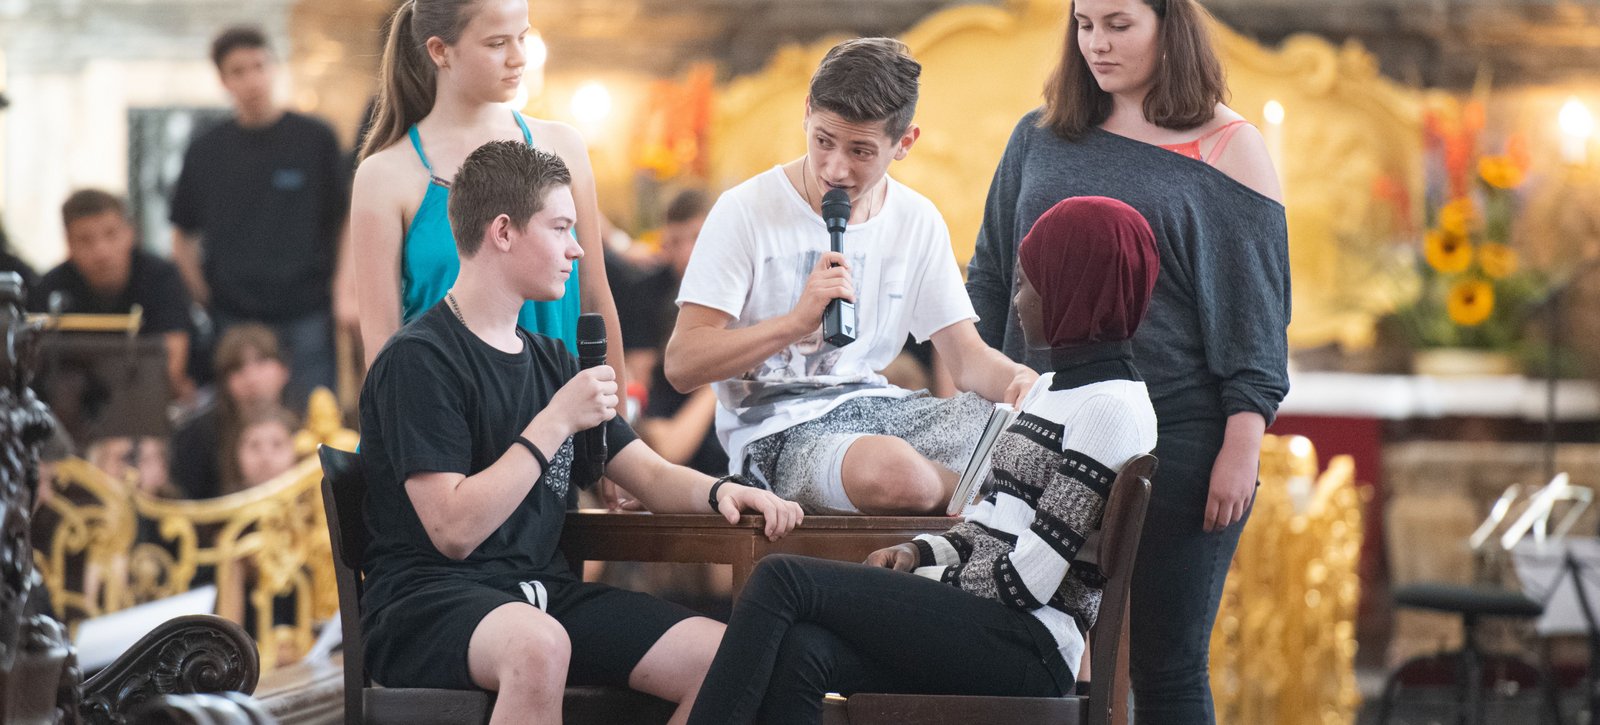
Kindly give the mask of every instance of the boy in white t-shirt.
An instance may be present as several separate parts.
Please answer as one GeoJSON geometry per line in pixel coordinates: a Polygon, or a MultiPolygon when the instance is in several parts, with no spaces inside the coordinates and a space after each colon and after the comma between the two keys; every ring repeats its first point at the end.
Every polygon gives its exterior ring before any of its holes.
{"type": "Polygon", "coordinates": [[[702,229],[679,291],[680,313],[665,355],[665,376],[680,391],[712,383],[718,397],[717,428],[733,468],[817,513],[909,514],[942,511],[996,401],[1014,403],[1038,376],[982,343],[942,217],[929,200],[885,175],[890,162],[905,158],[921,131],[912,122],[921,67],[897,40],[872,38],[847,41],[829,51],[812,77],[806,108],[807,154],[731,188],[716,202],[702,229]],[[878,373],[900,353],[908,334],[932,342],[964,395],[944,400],[892,386],[878,373]],[[841,348],[822,341],[823,308],[833,299],[853,300],[858,314],[857,340],[841,348]],[[841,254],[833,253],[820,211],[823,194],[835,188],[848,192],[852,206],[841,254]]]}

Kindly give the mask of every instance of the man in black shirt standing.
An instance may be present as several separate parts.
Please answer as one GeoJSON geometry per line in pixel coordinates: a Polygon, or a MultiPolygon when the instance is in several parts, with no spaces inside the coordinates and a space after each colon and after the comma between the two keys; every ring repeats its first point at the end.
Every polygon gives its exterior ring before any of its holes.
{"type": "Polygon", "coordinates": [[[514,141],[489,142],[467,157],[453,183],[448,212],[462,261],[459,276],[446,298],[395,334],[375,358],[361,394],[362,464],[369,486],[365,518],[372,537],[364,565],[366,588],[362,603],[369,672],[387,686],[497,690],[493,722],[557,722],[566,684],[625,685],[678,703],[685,718],[720,639],[723,625],[651,596],[581,581],[557,549],[575,457],[585,455],[574,434],[603,425],[609,442],[606,475],[655,512],[718,512],[733,523],[742,511],[763,513],[769,538],[783,536],[801,520],[800,507],[731,477],[718,480],[662,460],[617,415],[615,371],[604,365],[581,370],[559,341],[518,329],[517,317],[524,300],[559,299],[581,249],[570,232],[576,216],[568,170],[558,157],[514,141]]]}
{"type": "Polygon", "coordinates": [[[167,356],[167,375],[173,399],[190,401],[195,387],[187,375],[190,299],[174,265],[136,247],[134,230],[122,200],[101,190],[85,189],[73,193],[62,206],[68,253],[67,260],[45,274],[29,294],[29,311],[98,314],[128,314],[136,304],[142,309],[141,334],[162,334],[167,356]]]}
{"type": "Polygon", "coordinates": [[[194,297],[211,310],[219,335],[237,321],[258,321],[272,326],[290,355],[289,403],[298,408],[314,386],[334,386],[335,374],[331,314],[334,268],[348,204],[347,168],[334,133],[324,122],[288,111],[274,102],[272,87],[277,65],[260,30],[238,27],[221,33],[213,44],[212,58],[233,104],[234,117],[192,141],[172,199],[170,219],[175,226],[173,255],[194,297]]]}

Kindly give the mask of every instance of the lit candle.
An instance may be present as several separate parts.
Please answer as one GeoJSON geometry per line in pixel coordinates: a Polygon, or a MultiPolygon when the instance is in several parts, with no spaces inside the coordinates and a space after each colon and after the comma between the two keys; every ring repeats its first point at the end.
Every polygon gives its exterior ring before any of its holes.
{"type": "Polygon", "coordinates": [[[1270,100],[1264,105],[1263,114],[1266,124],[1264,134],[1270,155],[1275,167],[1281,168],[1283,164],[1283,153],[1282,149],[1283,137],[1283,124],[1285,116],[1285,110],[1282,104],[1276,100],[1270,100]]]}
{"type": "Polygon", "coordinates": [[[1563,160],[1569,164],[1581,166],[1587,164],[1587,148],[1589,141],[1595,130],[1595,120],[1589,109],[1575,97],[1570,97],[1562,107],[1558,116],[1558,124],[1562,134],[1561,152],[1563,160]]]}

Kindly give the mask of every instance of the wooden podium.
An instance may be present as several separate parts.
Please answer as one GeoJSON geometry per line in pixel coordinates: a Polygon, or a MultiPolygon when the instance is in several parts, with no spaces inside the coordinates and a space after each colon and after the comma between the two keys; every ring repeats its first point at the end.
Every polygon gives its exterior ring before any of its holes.
{"type": "Polygon", "coordinates": [[[112,436],[166,436],[170,433],[166,409],[170,394],[166,370],[166,350],[161,336],[137,334],[143,317],[137,307],[129,315],[83,315],[31,316],[45,325],[39,341],[38,374],[33,387],[76,443],[82,444],[112,436]]]}

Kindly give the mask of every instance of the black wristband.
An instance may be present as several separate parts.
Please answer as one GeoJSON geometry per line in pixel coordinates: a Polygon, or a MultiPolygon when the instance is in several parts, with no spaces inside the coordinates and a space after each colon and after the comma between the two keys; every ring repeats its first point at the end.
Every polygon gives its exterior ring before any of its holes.
{"type": "Polygon", "coordinates": [[[722,485],[730,482],[740,485],[747,485],[744,481],[743,477],[738,474],[730,474],[719,478],[713,483],[710,489],[708,497],[708,504],[713,512],[720,512],[717,494],[718,490],[722,485]]]}
{"type": "Polygon", "coordinates": [[[542,452],[529,440],[525,437],[520,435],[513,442],[527,449],[534,457],[540,467],[540,477],[542,478],[549,468],[549,464],[548,460],[542,452]]]}

